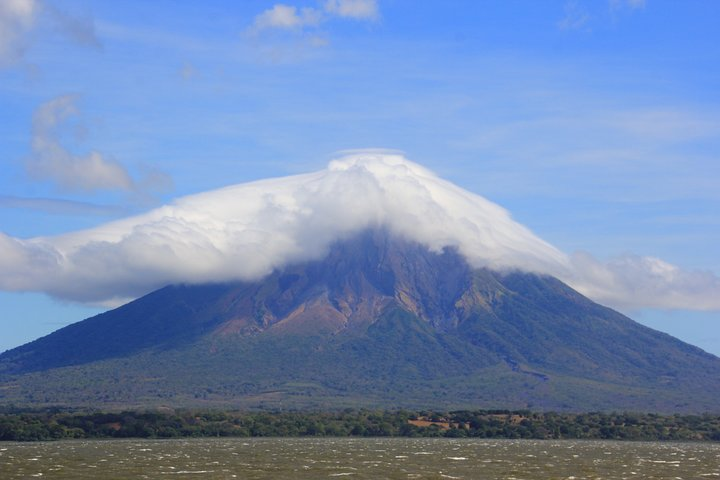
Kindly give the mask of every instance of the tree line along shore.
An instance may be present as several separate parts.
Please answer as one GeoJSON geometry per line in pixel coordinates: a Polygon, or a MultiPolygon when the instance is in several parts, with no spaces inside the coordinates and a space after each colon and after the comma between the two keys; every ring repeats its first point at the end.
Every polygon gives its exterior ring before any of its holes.
{"type": "Polygon", "coordinates": [[[348,410],[333,412],[303,412],[299,411],[251,412],[192,410],[160,411],[82,412],[55,409],[30,411],[6,407],[0,409],[0,441],[42,441],[68,439],[117,438],[245,437],[301,437],[305,436],[352,437],[429,437],[515,439],[599,439],[649,441],[720,441],[720,415],[663,415],[648,413],[568,413],[492,410],[469,410],[448,412],[400,410],[396,411],[348,410]]]}

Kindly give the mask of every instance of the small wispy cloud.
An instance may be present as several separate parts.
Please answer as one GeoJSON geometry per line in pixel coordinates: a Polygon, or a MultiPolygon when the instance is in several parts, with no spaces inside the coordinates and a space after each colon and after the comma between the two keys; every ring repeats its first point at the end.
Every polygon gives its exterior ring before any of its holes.
{"type": "MultiPolygon", "coordinates": [[[[489,195],[506,195],[505,183],[512,182],[523,187],[516,190],[554,198],[560,195],[569,201],[573,194],[588,199],[616,202],[648,202],[695,199],[715,200],[720,197],[720,168],[711,148],[720,134],[720,116],[709,108],[689,108],[684,105],[657,105],[651,108],[607,105],[599,106],[597,98],[583,105],[584,100],[574,95],[579,107],[561,108],[533,119],[527,119],[472,129],[454,145],[486,157],[503,159],[493,164],[492,176],[497,177],[496,182],[482,181],[484,190],[489,195]],[[559,181],[573,176],[573,182],[559,181]]],[[[560,100],[554,107],[568,100],[560,100]]]]}
{"type": "Polygon", "coordinates": [[[638,10],[644,9],[646,5],[646,0],[608,0],[607,7],[603,8],[596,2],[584,2],[581,0],[568,0],[564,5],[564,15],[561,20],[557,22],[557,27],[561,30],[591,32],[594,26],[598,26],[604,22],[612,22],[618,20],[618,14],[627,13],[638,10]]]}
{"type": "Polygon", "coordinates": [[[33,41],[40,37],[38,31],[44,32],[54,30],[61,36],[75,43],[86,46],[101,47],[101,43],[96,35],[94,22],[91,17],[83,17],[72,15],[41,0],[1,0],[0,5],[0,67],[8,67],[22,62],[33,41]]]}
{"type": "Polygon", "coordinates": [[[255,16],[251,26],[246,29],[246,35],[256,39],[265,33],[271,31],[293,33],[301,38],[304,44],[315,47],[328,45],[328,40],[326,36],[318,34],[317,30],[323,25],[335,19],[354,20],[358,21],[371,22],[378,20],[380,15],[377,0],[328,0],[320,7],[302,7],[286,4],[277,4],[255,16]]]}
{"type": "Polygon", "coordinates": [[[163,183],[159,177],[167,177],[160,172],[155,172],[139,182],[133,179],[126,168],[103,153],[93,150],[85,154],[75,154],[62,144],[58,130],[71,117],[80,115],[77,105],[78,95],[63,95],[41,105],[34,113],[32,129],[31,155],[26,158],[25,165],[31,177],[38,180],[49,180],[65,190],[80,191],[119,190],[143,194],[148,188],[153,189],[163,183]]]}
{"type": "Polygon", "coordinates": [[[588,11],[582,6],[575,1],[568,1],[565,5],[564,10],[565,8],[564,17],[556,25],[562,30],[578,30],[586,28],[587,24],[591,17],[588,11]]]}
{"type": "Polygon", "coordinates": [[[712,137],[720,135],[720,120],[717,116],[673,108],[657,108],[653,109],[629,110],[619,112],[607,118],[608,125],[640,138],[665,143],[682,142],[707,137],[712,137]]]}
{"type": "Polygon", "coordinates": [[[33,117],[32,140],[32,155],[26,159],[27,170],[32,177],[41,180],[51,180],[64,189],[87,191],[108,189],[131,190],[135,187],[132,178],[123,166],[97,151],[91,151],[84,155],[77,155],[71,152],[61,144],[57,130],[60,125],[70,117],[78,115],[79,111],[76,104],[77,95],[63,95],[41,105],[36,111],[33,117]]]}
{"type": "Polygon", "coordinates": [[[297,7],[283,4],[276,4],[272,8],[265,11],[255,17],[253,24],[250,28],[249,32],[253,34],[258,34],[265,30],[271,29],[290,30],[296,29],[299,30],[309,26],[316,26],[320,24],[322,16],[321,12],[315,9],[307,7],[298,9],[297,7]]]}
{"type": "Polygon", "coordinates": [[[376,20],[379,16],[379,10],[376,0],[326,0],[324,7],[325,11],[331,14],[346,18],[350,18],[360,20],[376,20]]]}
{"type": "Polygon", "coordinates": [[[23,56],[29,44],[29,34],[35,26],[40,9],[40,3],[35,0],[4,0],[0,2],[0,66],[6,66],[18,62],[23,56]]]}
{"type": "Polygon", "coordinates": [[[94,19],[89,16],[79,16],[70,14],[49,4],[45,4],[44,9],[56,29],[64,36],[77,44],[89,47],[101,48],[102,45],[97,35],[94,19]]]}
{"type": "Polygon", "coordinates": [[[23,197],[4,195],[0,195],[0,208],[6,208],[30,210],[53,214],[91,216],[116,216],[128,212],[124,208],[112,205],[101,205],[85,202],[53,198],[23,197]]]}

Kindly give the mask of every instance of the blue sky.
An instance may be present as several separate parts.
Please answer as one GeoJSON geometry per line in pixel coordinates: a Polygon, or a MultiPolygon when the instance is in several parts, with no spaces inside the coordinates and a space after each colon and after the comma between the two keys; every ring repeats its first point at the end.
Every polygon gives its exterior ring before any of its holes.
{"type": "MultiPolygon", "coordinates": [[[[463,188],[486,197],[508,209],[516,220],[565,253],[585,252],[603,261],[637,255],[657,258],[690,272],[704,272],[709,284],[696,287],[712,297],[720,270],[720,65],[719,2],[645,0],[446,2],[388,0],[255,2],[95,1],[10,0],[0,4],[0,233],[19,239],[73,232],[150,210],[179,197],[253,180],[321,170],[343,150],[369,148],[392,148],[463,188]]],[[[7,288],[0,293],[0,351],[101,311],[103,307],[47,297],[44,293],[7,288]]],[[[677,302],[671,310],[649,300],[621,310],[637,320],[720,355],[720,312],[706,305],[677,302]]]]}

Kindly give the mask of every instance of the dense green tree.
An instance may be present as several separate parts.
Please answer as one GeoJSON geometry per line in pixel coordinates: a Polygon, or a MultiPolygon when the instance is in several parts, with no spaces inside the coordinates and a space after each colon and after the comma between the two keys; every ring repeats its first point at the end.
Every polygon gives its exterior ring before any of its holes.
{"type": "Polygon", "coordinates": [[[31,441],[70,438],[90,438],[129,437],[156,438],[226,436],[371,436],[511,438],[551,439],[556,438],[586,438],[632,440],[693,440],[720,441],[720,416],[710,415],[663,416],[652,414],[622,413],[607,414],[603,413],[568,414],[497,410],[488,411],[430,412],[346,410],[339,412],[254,412],[182,411],[174,413],[144,412],[96,413],[80,413],[62,412],[58,410],[0,413],[0,441],[31,441]],[[428,426],[417,426],[408,422],[419,420],[434,422],[428,426]]]}

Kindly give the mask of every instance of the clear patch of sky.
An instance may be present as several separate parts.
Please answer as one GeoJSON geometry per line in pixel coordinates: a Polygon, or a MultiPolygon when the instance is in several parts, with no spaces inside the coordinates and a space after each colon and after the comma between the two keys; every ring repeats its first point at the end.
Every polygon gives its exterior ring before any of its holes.
{"type": "Polygon", "coordinates": [[[43,294],[35,293],[16,293],[0,291],[0,304],[2,308],[3,321],[0,339],[0,352],[7,350],[31,341],[70,324],[95,315],[106,310],[105,308],[69,303],[61,303],[43,294]]]}
{"type": "Polygon", "coordinates": [[[671,310],[648,310],[629,313],[631,318],[649,327],[669,334],[683,341],[699,347],[708,352],[720,356],[720,332],[716,326],[720,321],[720,312],[683,311],[671,310]]]}

